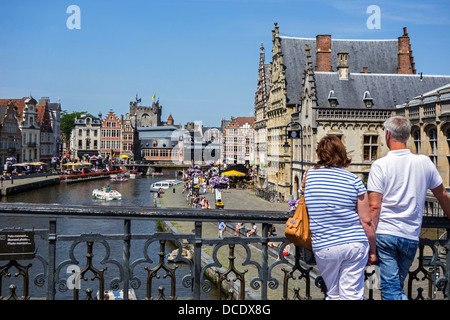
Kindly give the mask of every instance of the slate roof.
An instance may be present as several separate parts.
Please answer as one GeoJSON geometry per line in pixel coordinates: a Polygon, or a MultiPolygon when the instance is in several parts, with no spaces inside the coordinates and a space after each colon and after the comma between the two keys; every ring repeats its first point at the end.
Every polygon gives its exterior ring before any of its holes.
{"type": "Polygon", "coordinates": [[[372,109],[390,109],[394,108],[394,98],[397,104],[410,100],[423,93],[445,85],[450,84],[450,76],[432,75],[423,75],[421,80],[421,75],[387,74],[376,74],[350,73],[348,80],[339,80],[338,72],[314,72],[318,107],[329,107],[328,98],[330,90],[334,90],[334,94],[337,98],[339,104],[337,108],[347,108],[366,109],[365,105],[363,101],[364,92],[369,91],[374,103],[372,109]]]}
{"type": "MultiPolygon", "coordinates": [[[[408,106],[415,106],[420,104],[421,102],[421,96],[423,100],[423,104],[430,103],[436,103],[438,98],[438,92],[439,94],[439,101],[442,101],[441,102],[450,100],[450,81],[449,83],[443,86],[442,86],[421,94],[408,101],[408,106]]],[[[406,107],[406,102],[401,101],[397,101],[399,104],[396,105],[396,108],[401,108],[406,107]]]]}
{"type": "MultiPolygon", "coordinates": [[[[344,40],[331,38],[331,56],[332,70],[337,72],[337,54],[340,50],[349,52],[348,58],[349,68],[349,72],[357,73],[362,72],[364,67],[368,67],[368,71],[372,73],[397,73],[397,63],[398,39],[384,40],[344,40]]],[[[306,55],[305,51],[306,45],[309,45],[311,57],[314,67],[316,59],[316,38],[299,38],[280,36],[280,43],[283,54],[284,64],[286,68],[287,104],[294,104],[299,103],[302,90],[302,81],[303,71],[306,65],[306,55]]]]}
{"type": "Polygon", "coordinates": [[[164,144],[166,148],[172,148],[173,143],[177,143],[179,137],[182,133],[176,127],[172,126],[159,126],[155,127],[139,127],[137,128],[139,136],[139,140],[141,140],[143,146],[147,148],[152,146],[153,141],[157,141],[157,147],[160,148],[164,146],[164,144]]]}

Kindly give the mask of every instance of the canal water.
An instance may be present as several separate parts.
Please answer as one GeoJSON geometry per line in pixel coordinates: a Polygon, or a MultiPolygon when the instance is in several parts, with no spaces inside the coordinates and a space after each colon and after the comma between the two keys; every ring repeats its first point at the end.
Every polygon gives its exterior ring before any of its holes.
{"type": "MultiPolygon", "coordinates": [[[[135,179],[129,179],[128,182],[112,183],[105,179],[74,183],[66,183],[62,182],[58,185],[50,186],[2,198],[0,202],[49,203],[56,203],[64,205],[103,205],[126,206],[154,206],[153,195],[150,191],[150,185],[156,181],[173,177],[155,178],[145,176],[135,179]],[[109,184],[112,189],[119,191],[122,195],[122,201],[104,201],[92,199],[91,193],[96,188],[100,188],[109,184]]],[[[146,296],[147,272],[143,267],[154,268],[159,262],[159,242],[155,240],[144,253],[145,240],[133,240],[131,244],[130,263],[135,263],[134,274],[137,280],[133,281],[135,293],[138,299],[142,299],[146,296]],[[152,262],[140,262],[147,254],[152,262]]],[[[79,219],[57,218],[57,235],[102,234],[123,234],[123,220],[110,219],[79,219]]],[[[93,264],[96,269],[100,270],[106,267],[105,276],[105,290],[110,289],[112,283],[116,282],[120,274],[119,267],[114,263],[107,263],[108,260],[122,261],[123,241],[108,240],[106,245],[95,242],[93,249],[94,256],[93,264]]],[[[82,270],[86,264],[86,255],[87,247],[85,243],[77,244],[73,251],[73,257],[68,256],[74,241],[58,241],[57,246],[57,266],[66,261],[70,261],[59,270],[59,278],[64,279],[73,278],[72,269],[78,267],[82,270]],[[74,265],[73,259],[79,263],[74,265]]],[[[31,218],[1,217],[0,222],[0,229],[11,228],[38,229],[48,229],[48,218],[31,218]]],[[[34,281],[39,282],[39,273],[45,272],[41,262],[36,258],[31,261],[34,273],[30,280],[30,295],[34,297],[45,296],[47,283],[40,287],[35,285],[34,281]]],[[[176,277],[176,297],[181,298],[188,298],[192,296],[191,289],[182,285],[182,279],[189,271],[187,265],[179,264],[175,271],[176,277]]],[[[156,221],[131,221],[131,231],[135,234],[152,234],[159,231],[156,221]]],[[[158,293],[158,287],[163,286],[165,295],[170,297],[170,277],[164,277],[165,272],[152,282],[152,297],[156,297],[158,293]]],[[[87,272],[88,281],[80,280],[80,299],[84,299],[86,288],[92,289],[95,295],[98,290],[97,281],[90,281],[94,274],[87,272]]],[[[35,240],[38,250],[37,254],[47,260],[48,254],[48,245],[36,235],[35,240]]],[[[57,288],[56,299],[73,299],[73,290],[61,291],[57,288]]],[[[3,281],[2,290],[2,295],[7,294],[11,277],[7,281],[3,281]]],[[[206,294],[202,299],[211,299],[210,295],[206,294]]],[[[169,252],[172,248],[166,248],[166,257],[169,252]]],[[[17,287],[22,289],[22,285],[18,283],[17,287]]],[[[7,262],[0,261],[0,266],[7,262]]],[[[175,264],[169,264],[173,269],[175,264]]]]}

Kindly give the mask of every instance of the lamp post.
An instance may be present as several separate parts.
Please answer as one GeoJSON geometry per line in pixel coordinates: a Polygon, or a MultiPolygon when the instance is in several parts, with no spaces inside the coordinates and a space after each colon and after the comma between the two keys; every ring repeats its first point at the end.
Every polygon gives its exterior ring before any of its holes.
{"type": "MultiPolygon", "coordinates": [[[[285,128],[285,141],[283,145],[284,150],[287,151],[289,150],[290,146],[288,142],[288,128],[295,124],[299,126],[300,130],[291,130],[290,133],[290,139],[297,138],[299,134],[300,135],[301,143],[301,176],[302,178],[304,173],[303,166],[303,131],[302,127],[300,123],[295,121],[292,121],[286,125],[285,128]]],[[[291,156],[290,159],[291,163],[290,168],[290,199],[292,196],[292,169],[293,171],[292,164],[293,152],[291,152],[291,156]]]]}

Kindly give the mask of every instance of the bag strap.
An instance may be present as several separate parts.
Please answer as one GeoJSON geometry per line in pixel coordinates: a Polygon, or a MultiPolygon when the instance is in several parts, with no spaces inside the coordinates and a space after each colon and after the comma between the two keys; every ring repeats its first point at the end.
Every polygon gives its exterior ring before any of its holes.
{"type": "Polygon", "coordinates": [[[301,195],[304,195],[304,193],[306,178],[307,174],[310,168],[308,168],[305,173],[302,184],[302,190],[301,195]]]}

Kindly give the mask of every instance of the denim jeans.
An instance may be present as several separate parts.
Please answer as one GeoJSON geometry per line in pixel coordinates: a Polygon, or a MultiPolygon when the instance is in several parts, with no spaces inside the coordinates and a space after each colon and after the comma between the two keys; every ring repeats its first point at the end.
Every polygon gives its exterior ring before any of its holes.
{"type": "Polygon", "coordinates": [[[376,234],[377,250],[377,254],[380,270],[380,281],[382,300],[406,300],[408,299],[403,290],[404,282],[415,256],[418,246],[418,241],[411,240],[391,235],[381,234],[376,234]]]}

